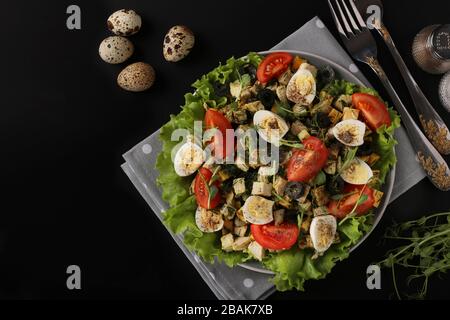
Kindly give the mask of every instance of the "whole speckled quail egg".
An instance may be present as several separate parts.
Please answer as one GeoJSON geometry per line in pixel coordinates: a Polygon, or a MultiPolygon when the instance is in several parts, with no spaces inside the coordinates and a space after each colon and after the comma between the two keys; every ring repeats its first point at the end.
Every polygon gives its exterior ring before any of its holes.
{"type": "Polygon", "coordinates": [[[122,9],[115,12],[108,18],[107,23],[108,29],[115,34],[121,36],[128,36],[132,35],[136,33],[140,30],[142,23],[141,17],[133,10],[126,9],[122,9]]]}
{"type": "Polygon", "coordinates": [[[102,59],[106,62],[112,64],[118,64],[123,62],[127,60],[133,54],[134,50],[134,46],[131,41],[126,38],[119,36],[110,36],[102,41],[99,47],[99,54],[102,59]]]}
{"type": "Polygon", "coordinates": [[[118,85],[123,89],[129,91],[135,92],[139,92],[144,91],[150,88],[153,84],[155,80],[155,73],[154,68],[150,65],[146,63],[142,62],[137,62],[127,66],[122,70],[118,76],[117,81],[118,85]]]}
{"type": "Polygon", "coordinates": [[[174,62],[179,61],[187,56],[193,47],[195,42],[195,38],[193,32],[187,27],[178,25],[171,28],[167,33],[164,38],[163,45],[163,53],[164,57],[167,61],[174,62]]]}

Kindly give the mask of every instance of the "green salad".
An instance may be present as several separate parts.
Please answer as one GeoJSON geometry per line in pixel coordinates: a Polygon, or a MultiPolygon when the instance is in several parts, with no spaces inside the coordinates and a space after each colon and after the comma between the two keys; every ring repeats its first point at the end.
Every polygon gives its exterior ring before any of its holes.
{"type": "Polygon", "coordinates": [[[239,59],[231,58],[192,84],[196,91],[185,95],[185,104],[179,114],[171,116],[170,121],[161,128],[160,135],[163,147],[156,164],[163,199],[171,206],[165,213],[164,221],[172,232],[183,235],[186,246],[208,263],[223,262],[231,267],[251,260],[260,261],[264,267],[274,272],[273,282],[278,290],[304,290],[305,280],[324,278],[337,262],[348,257],[349,251],[373,226],[374,212],[383,199],[382,186],[388,173],[396,161],[394,131],[400,124],[400,118],[380,97],[376,91],[336,78],[334,70],[329,66],[315,66],[302,57],[283,52],[275,52],[263,57],[253,52],[239,59]],[[178,129],[188,133],[182,140],[174,137],[178,129]]]}

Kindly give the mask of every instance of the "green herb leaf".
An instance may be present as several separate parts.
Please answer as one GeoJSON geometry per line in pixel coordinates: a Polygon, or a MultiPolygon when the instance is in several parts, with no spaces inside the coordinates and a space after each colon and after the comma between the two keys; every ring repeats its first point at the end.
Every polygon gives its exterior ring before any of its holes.
{"type": "Polygon", "coordinates": [[[347,169],[351,164],[351,162],[355,159],[358,148],[359,147],[355,147],[353,148],[349,148],[345,156],[341,169],[339,173],[341,173],[347,169]]]}
{"type": "Polygon", "coordinates": [[[314,186],[320,186],[325,184],[326,182],[326,176],[324,172],[322,171],[320,171],[315,177],[313,182],[314,186]]]}
{"type": "Polygon", "coordinates": [[[360,205],[366,201],[367,201],[368,197],[364,192],[366,185],[364,185],[364,186],[359,193],[359,197],[351,211],[345,218],[341,220],[339,224],[343,224],[346,220],[352,218],[356,216],[356,211],[359,205],[360,205]]]}
{"type": "Polygon", "coordinates": [[[363,194],[358,200],[356,205],[359,206],[361,205],[368,200],[368,196],[365,194],[363,194]]]}
{"type": "Polygon", "coordinates": [[[279,145],[281,146],[285,146],[298,149],[303,149],[304,147],[304,145],[299,142],[295,141],[291,141],[282,139],[279,140],[279,145]]]}
{"type": "Polygon", "coordinates": [[[283,118],[290,120],[292,120],[294,117],[295,119],[295,114],[291,109],[289,105],[282,102],[278,100],[276,100],[274,105],[272,111],[283,118]]]}
{"type": "Polygon", "coordinates": [[[282,201],[285,199],[279,195],[279,194],[274,191],[272,191],[272,195],[276,197],[278,200],[278,201],[282,201]]]}
{"type": "Polygon", "coordinates": [[[341,200],[346,196],[343,194],[337,194],[335,195],[334,195],[330,197],[332,200],[337,200],[335,201],[341,200]]]}
{"type": "Polygon", "coordinates": [[[216,182],[219,178],[218,173],[221,169],[221,166],[217,166],[214,170],[212,174],[211,178],[208,184],[210,186],[214,184],[214,182],[216,182]]]}
{"type": "Polygon", "coordinates": [[[217,194],[219,190],[218,189],[215,185],[211,185],[213,186],[209,187],[208,194],[208,208],[212,207],[211,206],[210,204],[212,199],[214,199],[214,198],[217,194]]]}
{"type": "Polygon", "coordinates": [[[240,79],[241,87],[244,88],[250,85],[251,83],[251,78],[249,74],[245,74],[240,77],[240,79]]]}

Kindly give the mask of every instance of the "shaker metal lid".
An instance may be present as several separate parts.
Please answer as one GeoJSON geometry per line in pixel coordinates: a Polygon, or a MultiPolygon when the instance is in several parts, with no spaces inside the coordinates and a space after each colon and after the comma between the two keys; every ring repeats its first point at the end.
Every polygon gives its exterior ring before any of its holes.
{"type": "Polygon", "coordinates": [[[438,27],[433,31],[432,42],[433,48],[434,46],[435,51],[441,58],[446,59],[450,59],[450,24],[446,24],[438,27]]]}

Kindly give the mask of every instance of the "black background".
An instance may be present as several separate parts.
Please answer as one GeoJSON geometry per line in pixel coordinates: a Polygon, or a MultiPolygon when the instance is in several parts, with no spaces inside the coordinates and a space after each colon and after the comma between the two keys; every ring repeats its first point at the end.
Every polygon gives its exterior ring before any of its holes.
{"type": "MultiPolygon", "coordinates": [[[[212,293],[134,188],[120,168],[123,153],[164,124],[170,113],[176,113],[194,80],[230,56],[240,56],[248,52],[268,49],[317,14],[336,36],[326,1],[163,1],[47,1],[10,1],[0,12],[1,57],[0,136],[2,150],[0,236],[0,298],[145,298],[168,299],[215,299],[212,293]],[[137,49],[130,62],[142,60],[154,65],[157,73],[156,85],[146,93],[129,93],[118,88],[115,79],[122,66],[107,65],[98,57],[98,46],[102,39],[110,35],[106,27],[106,18],[120,8],[135,9],[143,18],[143,29],[131,38],[137,49]],[[184,24],[194,30],[197,42],[192,54],[177,64],[167,63],[162,56],[162,39],[167,30],[175,24],[184,24]],[[69,291],[66,287],[66,267],[72,264],[80,265],[82,272],[82,290],[69,291]],[[70,31],[66,27],[66,7],[71,4],[80,5],[82,14],[82,29],[70,31]]],[[[401,221],[450,208],[449,194],[439,192],[425,179],[388,207],[383,220],[369,239],[347,260],[338,264],[326,280],[308,282],[305,293],[291,292],[274,294],[270,299],[387,299],[393,293],[389,272],[384,270],[382,276],[382,290],[368,291],[365,284],[365,270],[370,263],[380,259],[389,246],[380,244],[382,232],[394,220],[401,221]]],[[[430,0],[419,6],[410,1],[385,1],[385,20],[407,64],[433,105],[450,125],[449,116],[439,104],[437,90],[440,77],[426,74],[415,66],[410,53],[413,37],[421,28],[431,24],[448,23],[449,1],[430,0]]],[[[413,110],[408,94],[397,70],[383,44],[379,42],[381,61],[403,99],[413,110]]],[[[429,298],[448,298],[449,276],[431,282],[429,298]]],[[[378,90],[380,85],[367,69],[359,65],[378,90]]]]}

